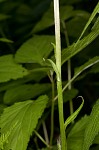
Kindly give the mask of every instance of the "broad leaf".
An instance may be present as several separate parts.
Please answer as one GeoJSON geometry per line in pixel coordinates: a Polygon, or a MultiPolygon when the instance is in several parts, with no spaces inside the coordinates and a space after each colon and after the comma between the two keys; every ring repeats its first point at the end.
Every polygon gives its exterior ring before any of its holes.
{"type": "Polygon", "coordinates": [[[70,131],[68,135],[67,140],[68,150],[81,150],[82,148],[83,140],[84,136],[84,132],[87,124],[89,120],[89,117],[87,116],[85,116],[82,118],[77,122],[75,124],[71,130],[70,131]]]}
{"type": "Polygon", "coordinates": [[[95,137],[99,132],[99,99],[98,99],[92,110],[92,112],[91,112],[88,124],[87,124],[85,132],[84,137],[83,147],[82,150],[89,150],[89,148],[92,144],[93,141],[95,137]]]}
{"type": "Polygon", "coordinates": [[[67,118],[64,124],[66,130],[67,125],[71,123],[77,116],[81,110],[83,106],[84,102],[84,100],[82,96],[81,99],[82,97],[82,102],[78,109],[71,115],[67,118]]]}
{"type": "Polygon", "coordinates": [[[99,34],[99,19],[98,22],[96,20],[97,23],[89,34],[81,40],[80,40],[76,43],[74,43],[70,46],[62,51],[62,64],[64,64],[67,60],[71,58],[82,50],[92,42],[99,34]]]}
{"type": "MultiPolygon", "coordinates": [[[[46,13],[45,13],[41,19],[36,25],[33,29],[32,33],[33,32],[34,33],[45,29],[53,25],[54,25],[54,17],[53,13],[54,15],[53,10],[54,10],[52,4],[46,13]]],[[[71,6],[61,6],[60,9],[61,20],[63,20],[67,19],[73,15],[72,11],[73,9],[73,7],[71,6]]]]}
{"type": "Polygon", "coordinates": [[[4,82],[8,81],[12,79],[22,78],[24,76],[28,74],[28,72],[25,68],[21,67],[23,66],[16,63],[15,62],[12,55],[3,55],[5,56],[1,56],[0,59],[0,82],[4,82]]]}
{"type": "Polygon", "coordinates": [[[6,134],[15,123],[18,122],[15,127],[12,131],[11,135],[8,138],[8,142],[5,146],[4,149],[6,150],[10,149],[15,150],[26,150],[27,146],[28,143],[31,135],[37,124],[38,120],[41,116],[46,106],[48,99],[48,97],[46,96],[41,96],[35,101],[29,100],[24,102],[20,102],[15,104],[10,107],[6,108],[1,117],[1,134],[6,134]]]}
{"type": "Polygon", "coordinates": [[[54,42],[54,36],[43,35],[41,36],[34,36],[23,44],[17,51],[15,56],[15,60],[20,63],[38,63],[42,65],[43,63],[43,58],[45,58],[46,59],[49,55],[53,49],[52,44],[51,46],[51,42],[54,42]]]}
{"type": "Polygon", "coordinates": [[[4,104],[8,104],[8,105],[12,104],[16,102],[27,100],[32,98],[32,99],[42,94],[46,94],[44,93],[46,92],[51,88],[50,84],[33,84],[35,85],[31,84],[22,84],[24,85],[20,85],[9,89],[5,92],[4,97],[4,104]]]}

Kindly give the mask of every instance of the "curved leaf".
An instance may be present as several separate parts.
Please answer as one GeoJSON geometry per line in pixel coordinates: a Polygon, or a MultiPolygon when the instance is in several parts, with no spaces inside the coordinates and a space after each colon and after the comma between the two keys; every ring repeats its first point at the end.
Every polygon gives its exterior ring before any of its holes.
{"type": "Polygon", "coordinates": [[[46,96],[41,96],[35,101],[29,100],[24,102],[20,102],[15,104],[10,107],[6,108],[1,117],[1,134],[5,134],[10,130],[11,126],[12,126],[17,122],[18,122],[15,127],[11,133],[8,138],[8,142],[5,146],[4,149],[6,150],[10,149],[15,150],[26,150],[27,146],[28,143],[31,135],[37,124],[38,120],[41,116],[45,108],[48,101],[48,97],[45,95],[46,96]]]}
{"type": "Polygon", "coordinates": [[[10,80],[13,79],[21,78],[29,73],[26,69],[22,67],[23,66],[16,63],[15,62],[13,58],[13,55],[3,55],[5,56],[1,56],[0,59],[0,82],[5,82],[10,80]]]}
{"type": "Polygon", "coordinates": [[[90,115],[89,121],[86,127],[85,132],[83,146],[82,150],[89,150],[89,148],[92,144],[93,141],[95,137],[99,132],[99,99],[98,99],[92,110],[92,111],[90,115]]]}
{"type": "Polygon", "coordinates": [[[82,108],[84,103],[84,101],[83,97],[79,96],[82,98],[82,103],[79,107],[72,115],[67,118],[64,124],[66,130],[67,125],[71,123],[77,116],[82,108]]]}

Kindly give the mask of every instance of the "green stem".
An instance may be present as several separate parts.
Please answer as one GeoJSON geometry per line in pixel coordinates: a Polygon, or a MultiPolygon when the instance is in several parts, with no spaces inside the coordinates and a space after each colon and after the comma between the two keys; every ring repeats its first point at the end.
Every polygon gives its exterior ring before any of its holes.
{"type": "Polygon", "coordinates": [[[43,128],[45,139],[47,144],[49,144],[49,140],[47,130],[46,126],[45,121],[42,121],[43,128]]]}
{"type": "Polygon", "coordinates": [[[61,47],[60,32],[60,23],[59,8],[59,0],[54,0],[54,14],[55,26],[55,30],[56,46],[56,63],[57,69],[59,73],[59,75],[57,75],[57,86],[58,98],[58,102],[59,116],[60,130],[61,144],[62,150],[67,150],[66,138],[65,131],[64,123],[63,108],[63,102],[62,87],[61,72],[61,47]]]}
{"type": "Polygon", "coordinates": [[[34,132],[39,139],[48,147],[51,147],[47,144],[49,143],[46,143],[46,142],[37,131],[34,130],[34,132]]]}
{"type": "Polygon", "coordinates": [[[52,100],[51,113],[51,128],[50,141],[50,145],[52,145],[52,143],[54,132],[54,82],[53,75],[51,76],[52,90],[52,100]]]}
{"type": "MultiPolygon", "coordinates": [[[[65,22],[63,20],[62,23],[64,33],[67,46],[68,48],[70,44],[69,42],[69,39],[67,31],[65,22]]],[[[67,63],[68,69],[68,83],[71,79],[71,60],[69,59],[67,63]]],[[[70,115],[74,114],[73,113],[73,101],[71,99],[69,104],[70,106],[70,115]]],[[[72,87],[71,82],[68,87],[68,88],[70,91],[72,87]]],[[[74,122],[73,120],[72,124],[74,122]]]]}

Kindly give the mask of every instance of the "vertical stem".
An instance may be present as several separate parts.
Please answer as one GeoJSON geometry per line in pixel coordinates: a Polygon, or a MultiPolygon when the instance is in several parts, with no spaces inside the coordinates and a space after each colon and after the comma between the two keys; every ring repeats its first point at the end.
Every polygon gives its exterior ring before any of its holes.
{"type": "Polygon", "coordinates": [[[51,76],[52,90],[52,100],[51,113],[51,128],[50,141],[50,145],[52,145],[52,143],[54,132],[54,82],[53,75],[51,76]]]}
{"type": "MultiPolygon", "coordinates": [[[[69,44],[70,46],[69,41],[68,34],[66,28],[65,22],[63,21],[62,20],[62,24],[64,32],[66,43],[68,48],[69,44]]],[[[71,79],[71,60],[69,59],[67,63],[68,67],[68,81],[72,80],[71,79]]],[[[70,103],[70,114],[73,114],[73,103],[71,99],[69,105],[70,103]]],[[[71,82],[68,87],[69,90],[71,90],[71,82]]]]}
{"type": "Polygon", "coordinates": [[[54,0],[54,14],[55,26],[55,30],[56,46],[56,65],[59,73],[59,77],[57,74],[57,86],[58,98],[58,102],[59,116],[60,130],[61,144],[62,150],[67,150],[66,138],[65,131],[64,123],[63,108],[63,102],[62,87],[61,72],[61,48],[60,33],[60,23],[59,8],[59,0],[54,0]]]}
{"type": "Polygon", "coordinates": [[[49,140],[47,131],[46,126],[44,121],[42,122],[44,133],[45,139],[47,144],[49,144],[49,140]]]}

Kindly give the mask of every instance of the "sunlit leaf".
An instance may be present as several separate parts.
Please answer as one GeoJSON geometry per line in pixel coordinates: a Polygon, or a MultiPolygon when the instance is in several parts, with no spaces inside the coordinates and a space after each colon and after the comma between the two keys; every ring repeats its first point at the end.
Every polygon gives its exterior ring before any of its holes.
{"type": "Polygon", "coordinates": [[[24,76],[28,74],[28,72],[25,68],[21,67],[23,66],[16,63],[15,62],[13,58],[13,55],[3,55],[5,56],[1,56],[0,59],[0,82],[4,82],[8,81],[12,79],[22,78],[24,76]]]}
{"type": "Polygon", "coordinates": [[[46,96],[40,96],[36,101],[28,100],[24,102],[20,102],[13,105],[7,108],[6,108],[1,117],[1,134],[6,134],[8,130],[9,132],[10,127],[14,125],[17,121],[18,122],[14,129],[13,130],[11,134],[8,138],[8,142],[5,146],[4,149],[6,150],[10,149],[15,150],[26,150],[27,146],[28,143],[31,135],[37,124],[38,120],[41,116],[45,108],[48,101],[48,97],[46,96]]]}

